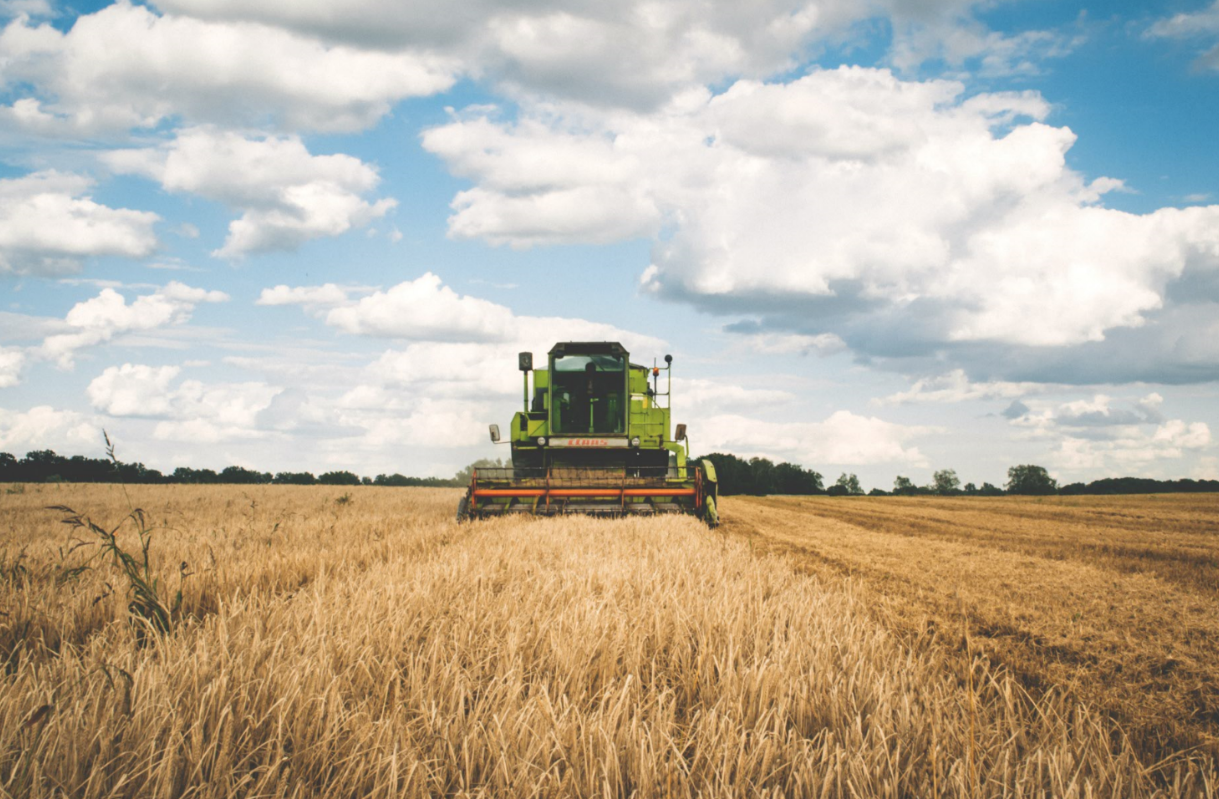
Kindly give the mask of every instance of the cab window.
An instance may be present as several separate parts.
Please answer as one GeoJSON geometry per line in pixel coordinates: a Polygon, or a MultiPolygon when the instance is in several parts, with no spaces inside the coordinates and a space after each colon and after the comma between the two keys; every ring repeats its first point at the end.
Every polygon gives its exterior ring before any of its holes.
{"type": "Polygon", "coordinates": [[[610,354],[573,354],[555,357],[551,370],[554,424],[555,432],[565,434],[622,434],[625,430],[625,375],[626,363],[623,357],[610,354]]]}

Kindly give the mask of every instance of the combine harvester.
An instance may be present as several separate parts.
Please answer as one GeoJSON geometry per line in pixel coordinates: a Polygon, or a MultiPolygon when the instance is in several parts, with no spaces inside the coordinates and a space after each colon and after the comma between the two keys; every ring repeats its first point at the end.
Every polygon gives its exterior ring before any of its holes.
{"type": "MultiPolygon", "coordinates": [[[[677,513],[697,516],[713,527],[718,523],[716,475],[711,461],[690,462],[686,425],[677,424],[675,436],[670,437],[671,356],[665,355],[665,368],[631,364],[628,352],[617,342],[567,342],[556,344],[549,354],[548,369],[533,370],[532,353],[520,353],[518,363],[524,379],[524,410],[514,415],[511,428],[512,467],[475,468],[467,494],[458,502],[458,521],[517,513],[536,515],[580,514],[617,517],[627,515],[677,513]],[[666,392],[658,391],[661,372],[666,376],[666,392]],[[531,402],[529,372],[534,374],[531,402]]],[[[490,429],[491,441],[502,444],[499,426],[492,424],[490,429]]]]}

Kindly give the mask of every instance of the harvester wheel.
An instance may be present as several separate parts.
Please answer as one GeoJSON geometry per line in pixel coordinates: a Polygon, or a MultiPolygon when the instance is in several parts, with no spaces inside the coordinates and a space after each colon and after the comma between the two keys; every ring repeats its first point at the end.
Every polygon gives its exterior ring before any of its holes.
{"type": "Polygon", "coordinates": [[[459,501],[456,513],[456,521],[459,523],[463,522],[469,519],[469,496],[465,495],[459,501]]]}

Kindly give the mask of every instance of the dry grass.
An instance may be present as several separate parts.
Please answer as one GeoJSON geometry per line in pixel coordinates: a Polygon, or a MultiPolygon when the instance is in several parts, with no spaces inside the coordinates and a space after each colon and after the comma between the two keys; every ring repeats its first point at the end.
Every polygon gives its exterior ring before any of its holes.
{"type": "Polygon", "coordinates": [[[0,651],[7,668],[0,684],[0,793],[10,796],[1076,796],[1217,795],[1219,781],[1213,760],[1186,755],[1161,764],[1145,763],[1105,720],[1052,690],[1034,700],[983,659],[955,660],[930,638],[905,639],[877,620],[868,590],[802,573],[787,558],[760,556],[750,545],[684,518],[613,521],[508,519],[458,527],[450,520],[458,491],[399,489],[348,489],[139,487],[131,497],[170,529],[153,534],[153,570],[163,589],[184,592],[170,633],[140,637],[113,568],[104,564],[64,580],[88,550],[60,553],[67,533],[45,505],[63,504],[115,522],[129,510],[119,488],[67,486],[0,496],[4,575],[0,582],[0,651]]]}
{"type": "Polygon", "coordinates": [[[1219,715],[1219,497],[1212,495],[1164,495],[1136,497],[1020,498],[864,498],[840,500],[821,498],[733,498],[724,503],[729,530],[764,548],[786,551],[808,570],[823,575],[850,575],[866,593],[883,623],[913,636],[937,629],[941,638],[958,638],[962,611],[970,618],[976,646],[1015,675],[1032,692],[1061,687],[1120,722],[1146,758],[1154,759],[1195,745],[1216,753],[1219,715]]]}

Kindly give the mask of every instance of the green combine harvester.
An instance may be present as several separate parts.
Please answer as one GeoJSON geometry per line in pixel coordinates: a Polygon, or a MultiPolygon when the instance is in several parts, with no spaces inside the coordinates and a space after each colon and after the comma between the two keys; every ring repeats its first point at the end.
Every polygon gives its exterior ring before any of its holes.
{"type": "MultiPolygon", "coordinates": [[[[718,524],[716,475],[712,463],[706,460],[691,462],[685,424],[677,424],[675,435],[670,436],[671,356],[665,355],[665,367],[631,364],[628,352],[617,342],[563,342],[551,348],[547,369],[534,370],[532,353],[519,353],[519,366],[524,378],[524,410],[515,414],[510,429],[511,467],[475,468],[467,494],[460,500],[457,512],[458,521],[517,513],[536,515],[582,514],[614,517],[668,513],[695,515],[711,526],[718,524]],[[662,371],[667,382],[664,393],[658,389],[662,371]],[[531,394],[529,374],[534,374],[531,394]]],[[[492,424],[489,431],[493,442],[502,443],[499,426],[492,424]]]]}

